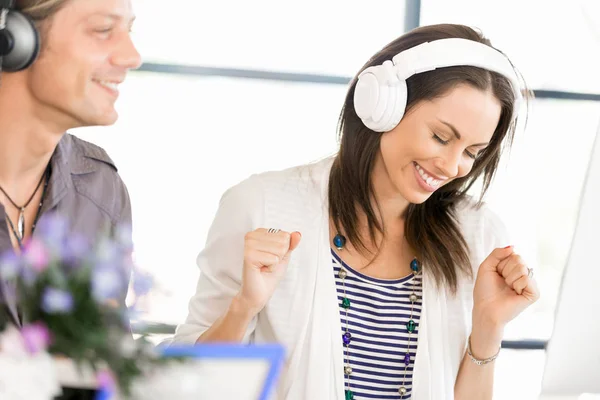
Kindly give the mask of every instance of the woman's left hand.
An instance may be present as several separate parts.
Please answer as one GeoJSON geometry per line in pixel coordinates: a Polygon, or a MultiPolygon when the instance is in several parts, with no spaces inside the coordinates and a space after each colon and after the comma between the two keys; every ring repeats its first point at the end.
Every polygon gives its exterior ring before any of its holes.
{"type": "Polygon", "coordinates": [[[537,285],[523,259],[510,247],[506,248],[497,248],[484,260],[479,269],[474,289],[474,306],[473,315],[474,323],[481,324],[501,330],[506,324],[539,299],[540,295],[537,285]]]}

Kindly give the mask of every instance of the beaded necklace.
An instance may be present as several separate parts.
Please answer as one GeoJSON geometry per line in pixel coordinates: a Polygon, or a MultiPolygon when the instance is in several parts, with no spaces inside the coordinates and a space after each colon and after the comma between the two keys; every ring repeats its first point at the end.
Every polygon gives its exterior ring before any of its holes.
{"type": "MultiPolygon", "coordinates": [[[[345,393],[345,400],[354,400],[354,392],[351,390],[350,377],[353,371],[351,366],[349,353],[352,340],[352,336],[349,330],[348,321],[348,311],[351,307],[351,303],[346,294],[345,278],[347,277],[347,272],[342,266],[337,274],[342,281],[343,295],[341,307],[345,310],[345,320],[346,322],[342,338],[345,349],[344,372],[346,386],[345,393]]],[[[408,343],[411,344],[411,337],[416,328],[416,324],[413,319],[414,307],[415,303],[418,299],[416,292],[417,279],[412,279],[412,292],[409,297],[411,304],[410,317],[406,327],[408,334],[408,343]]],[[[398,390],[401,400],[407,393],[407,372],[411,359],[409,346],[408,344],[403,360],[405,367],[403,381],[398,390]]],[[[333,243],[338,251],[342,251],[346,243],[346,239],[342,234],[338,234],[333,238],[333,243]]],[[[415,257],[410,264],[411,270],[415,278],[421,271],[421,264],[415,257]]]]}

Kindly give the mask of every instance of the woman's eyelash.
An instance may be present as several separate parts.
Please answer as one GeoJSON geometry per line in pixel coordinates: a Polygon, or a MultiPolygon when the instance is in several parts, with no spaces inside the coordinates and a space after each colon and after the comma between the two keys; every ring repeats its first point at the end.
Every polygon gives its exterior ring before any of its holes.
{"type": "MultiPolygon", "coordinates": [[[[449,140],[445,140],[441,138],[441,137],[434,133],[433,136],[434,139],[440,143],[440,144],[445,145],[449,143],[449,140]]],[[[465,151],[468,157],[474,160],[477,159],[477,155],[467,151],[465,151]]]]}
{"type": "Polygon", "coordinates": [[[434,133],[433,136],[434,139],[440,143],[444,145],[448,144],[450,142],[447,140],[443,140],[441,137],[434,133]]]}

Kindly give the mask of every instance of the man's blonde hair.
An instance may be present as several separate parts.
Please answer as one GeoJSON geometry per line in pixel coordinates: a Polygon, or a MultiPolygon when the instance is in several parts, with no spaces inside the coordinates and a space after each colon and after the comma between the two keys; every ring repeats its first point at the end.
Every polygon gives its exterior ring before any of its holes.
{"type": "Polygon", "coordinates": [[[16,0],[15,4],[15,8],[28,16],[36,22],[41,22],[50,18],[66,4],[69,0],[16,0]]]}

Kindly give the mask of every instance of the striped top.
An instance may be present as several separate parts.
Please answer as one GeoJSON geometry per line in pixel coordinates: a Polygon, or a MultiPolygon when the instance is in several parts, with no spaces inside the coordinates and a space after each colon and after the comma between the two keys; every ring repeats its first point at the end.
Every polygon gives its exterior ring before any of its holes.
{"type": "Polygon", "coordinates": [[[363,275],[343,262],[332,248],[334,270],[340,311],[342,336],[347,330],[352,335],[348,346],[344,345],[344,367],[349,366],[352,370],[350,374],[345,376],[345,389],[354,392],[353,400],[374,399],[411,399],[412,376],[417,346],[418,327],[422,306],[422,274],[408,276],[401,279],[391,280],[376,279],[363,275]],[[410,296],[413,290],[415,284],[414,292],[418,298],[413,307],[412,319],[416,324],[414,332],[409,334],[407,324],[411,318],[411,305],[410,296]],[[410,348],[410,361],[407,367],[404,362],[407,349],[410,348]],[[343,302],[344,296],[350,300],[350,306],[344,309],[343,302]],[[407,389],[406,394],[402,397],[398,391],[402,385],[407,389]],[[339,274],[341,267],[346,271],[346,276],[343,280],[339,274]]]}

